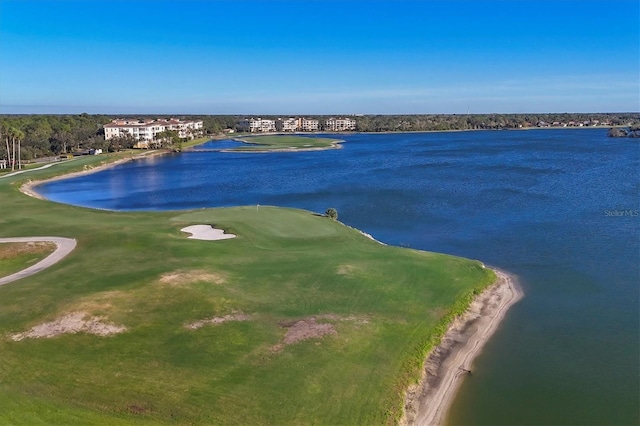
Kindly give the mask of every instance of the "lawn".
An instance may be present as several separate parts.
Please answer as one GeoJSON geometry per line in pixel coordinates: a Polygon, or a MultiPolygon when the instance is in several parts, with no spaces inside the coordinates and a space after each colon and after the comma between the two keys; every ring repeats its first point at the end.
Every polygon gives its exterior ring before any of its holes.
{"type": "Polygon", "coordinates": [[[272,151],[288,151],[330,149],[339,147],[340,140],[325,138],[312,137],[288,135],[264,135],[259,136],[247,136],[235,139],[249,145],[230,149],[228,151],[255,151],[259,152],[272,151]]]}
{"type": "Polygon", "coordinates": [[[54,243],[41,242],[36,243],[8,243],[0,244],[0,278],[29,267],[46,257],[54,251],[56,247],[54,243]]]}
{"type": "Polygon", "coordinates": [[[493,273],[474,261],[439,254],[381,245],[334,220],[302,210],[255,206],[172,212],[108,212],[75,207],[26,197],[17,190],[22,181],[91,167],[111,159],[90,157],[0,180],[0,197],[4,208],[0,220],[1,237],[50,235],[77,238],[78,246],[65,260],[38,274],[0,287],[0,424],[140,423],[259,424],[394,424],[401,412],[404,389],[418,378],[421,362],[453,316],[465,308],[472,295],[494,281],[493,273]],[[103,337],[84,333],[67,334],[47,339],[12,340],[11,335],[78,310],[127,328],[124,333],[103,337]],[[239,236],[228,241],[200,241],[188,239],[179,229],[192,224],[210,224],[239,236]],[[286,345],[284,338],[304,320],[331,328],[331,333],[286,345]],[[194,330],[185,326],[197,321],[243,314],[246,320],[211,323],[194,330]]]}

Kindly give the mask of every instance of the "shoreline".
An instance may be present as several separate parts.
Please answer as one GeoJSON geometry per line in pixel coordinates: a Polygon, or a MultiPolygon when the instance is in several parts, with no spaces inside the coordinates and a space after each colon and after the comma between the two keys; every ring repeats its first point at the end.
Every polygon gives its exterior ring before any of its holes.
{"type": "Polygon", "coordinates": [[[94,173],[114,167],[123,164],[127,162],[159,155],[163,155],[169,152],[161,151],[152,151],[141,154],[137,154],[118,159],[113,161],[73,172],[58,175],[43,179],[35,180],[29,179],[22,184],[19,189],[21,193],[40,200],[51,201],[40,194],[35,188],[40,185],[51,182],[60,180],[69,179],[94,173]]]}
{"type": "MultiPolygon", "coordinates": [[[[513,276],[491,267],[496,274],[497,280],[473,299],[465,313],[455,319],[449,326],[439,345],[434,348],[426,358],[422,370],[422,377],[418,383],[410,386],[405,393],[402,418],[398,424],[405,425],[422,425],[429,426],[443,424],[465,376],[470,373],[471,365],[486,343],[497,330],[507,311],[525,295],[513,276]]],[[[55,176],[41,180],[27,180],[18,189],[26,195],[42,200],[49,201],[34,189],[43,183],[76,177],[101,171],[134,160],[150,156],[166,154],[162,150],[142,155],[127,157],[87,169],[55,176]]],[[[382,245],[386,245],[360,230],[350,227],[370,239],[382,245]]]]}
{"type": "Polygon", "coordinates": [[[475,297],[465,312],[451,323],[440,344],[432,350],[425,360],[419,384],[412,385],[406,390],[403,415],[400,425],[442,425],[465,377],[470,374],[473,362],[487,342],[499,327],[507,312],[512,306],[524,297],[524,293],[514,277],[502,271],[492,268],[497,277],[497,281],[475,297]]]}

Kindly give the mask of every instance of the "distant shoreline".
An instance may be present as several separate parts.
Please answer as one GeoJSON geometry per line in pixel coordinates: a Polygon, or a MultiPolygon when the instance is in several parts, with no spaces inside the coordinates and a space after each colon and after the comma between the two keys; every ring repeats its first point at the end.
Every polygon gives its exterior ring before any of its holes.
{"type": "Polygon", "coordinates": [[[211,136],[211,140],[234,140],[242,142],[237,139],[244,137],[264,136],[273,135],[294,135],[298,136],[323,135],[345,135],[364,134],[368,135],[383,134],[405,134],[428,133],[470,132],[483,131],[517,131],[540,130],[578,130],[601,129],[607,130],[611,128],[622,127],[628,127],[623,125],[617,126],[607,125],[605,126],[600,125],[596,126],[591,126],[543,127],[537,127],[537,126],[517,128],[481,129],[458,129],[436,130],[412,130],[390,131],[347,131],[337,132],[325,131],[303,132],[279,132],[257,133],[249,133],[238,136],[235,134],[219,135],[211,136]]]}

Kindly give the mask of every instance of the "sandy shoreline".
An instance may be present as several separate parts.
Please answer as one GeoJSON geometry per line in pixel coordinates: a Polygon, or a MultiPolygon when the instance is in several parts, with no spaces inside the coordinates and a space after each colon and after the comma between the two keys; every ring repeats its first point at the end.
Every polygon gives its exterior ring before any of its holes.
{"type": "Polygon", "coordinates": [[[440,345],[432,351],[425,362],[420,383],[413,385],[407,390],[405,398],[404,415],[401,421],[402,425],[440,425],[444,423],[448,411],[463,380],[468,375],[474,360],[481,351],[484,345],[496,331],[509,308],[520,300],[524,295],[515,278],[501,271],[493,269],[497,276],[497,281],[474,299],[466,312],[451,324],[440,345]]]}
{"type": "Polygon", "coordinates": [[[166,151],[152,151],[141,154],[138,154],[120,159],[108,163],[95,166],[74,172],[63,174],[40,180],[28,180],[20,186],[20,191],[23,193],[34,198],[42,200],[48,200],[34,189],[38,186],[50,182],[67,179],[94,173],[120,165],[130,161],[149,157],[153,156],[166,154],[166,151]]]}

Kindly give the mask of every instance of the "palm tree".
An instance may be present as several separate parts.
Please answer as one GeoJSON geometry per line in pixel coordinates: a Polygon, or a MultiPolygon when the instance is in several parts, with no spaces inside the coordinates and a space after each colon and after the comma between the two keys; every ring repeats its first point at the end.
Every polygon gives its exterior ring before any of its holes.
{"type": "MultiPolygon", "coordinates": [[[[12,127],[8,128],[8,133],[12,140],[12,154],[10,155],[11,169],[13,171],[15,170],[15,166],[16,146],[16,135],[18,131],[16,128],[12,127]]],[[[8,149],[8,144],[7,147],[8,149]]]]}
{"type": "MultiPolygon", "coordinates": [[[[18,141],[18,169],[22,169],[21,158],[21,141],[25,136],[25,132],[20,129],[16,129],[15,135],[18,141]]],[[[14,156],[14,160],[15,162],[15,158],[14,156]]]]}

